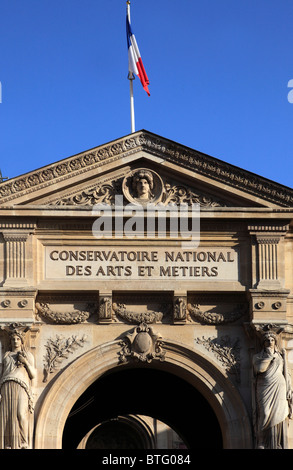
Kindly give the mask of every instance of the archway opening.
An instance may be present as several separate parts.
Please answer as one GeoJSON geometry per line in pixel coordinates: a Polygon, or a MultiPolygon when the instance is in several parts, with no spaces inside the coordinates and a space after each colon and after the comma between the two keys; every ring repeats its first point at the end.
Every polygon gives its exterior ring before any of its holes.
{"type": "Polygon", "coordinates": [[[126,416],[119,416],[100,423],[87,433],[79,444],[77,449],[150,449],[154,448],[155,440],[151,428],[147,423],[148,417],[141,417],[130,415],[126,416]]]}
{"type": "Polygon", "coordinates": [[[112,443],[108,439],[108,444],[104,442],[103,446],[115,447],[115,433],[118,438],[123,426],[129,437],[133,431],[132,442],[135,448],[151,448],[138,441],[143,435],[130,428],[126,429],[126,424],[117,418],[129,416],[147,416],[166,424],[179,436],[185,446],[190,449],[199,448],[219,449],[223,446],[221,430],[216,416],[212,408],[206,399],[197,389],[186,380],[173,373],[153,368],[149,364],[131,368],[125,367],[109,371],[96,380],[79,398],[71,410],[64,427],[62,449],[76,449],[85,436],[91,434],[93,439],[92,430],[102,431],[102,424],[105,431],[110,432],[112,443]]]}

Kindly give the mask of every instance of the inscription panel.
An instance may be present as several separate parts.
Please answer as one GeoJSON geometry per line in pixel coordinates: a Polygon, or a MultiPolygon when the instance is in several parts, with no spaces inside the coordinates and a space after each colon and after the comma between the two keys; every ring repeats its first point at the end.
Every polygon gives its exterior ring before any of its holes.
{"type": "Polygon", "coordinates": [[[217,281],[239,281],[239,252],[234,248],[220,247],[202,248],[192,251],[180,249],[158,247],[149,249],[144,246],[127,247],[121,246],[87,246],[83,247],[77,246],[45,246],[45,279],[50,280],[115,280],[138,280],[142,279],[159,280],[186,280],[217,281]]]}

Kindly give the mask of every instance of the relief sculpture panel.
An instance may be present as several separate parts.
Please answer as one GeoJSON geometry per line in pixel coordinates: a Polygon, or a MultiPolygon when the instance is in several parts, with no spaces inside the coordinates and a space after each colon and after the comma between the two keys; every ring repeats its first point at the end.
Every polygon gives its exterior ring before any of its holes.
{"type": "Polygon", "coordinates": [[[230,201],[224,200],[198,188],[195,189],[173,179],[160,174],[149,168],[139,168],[131,171],[125,176],[121,176],[110,181],[100,181],[91,187],[78,192],[53,201],[48,204],[53,205],[96,205],[101,204],[114,205],[117,200],[122,201],[119,197],[124,196],[124,204],[139,204],[144,205],[148,203],[152,204],[171,205],[188,204],[186,205],[199,204],[203,207],[225,207],[230,205],[230,201]]]}

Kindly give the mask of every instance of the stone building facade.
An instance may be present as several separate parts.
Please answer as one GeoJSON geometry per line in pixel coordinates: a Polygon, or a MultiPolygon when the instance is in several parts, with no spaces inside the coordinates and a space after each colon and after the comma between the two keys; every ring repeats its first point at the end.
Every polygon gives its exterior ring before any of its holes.
{"type": "Polygon", "coordinates": [[[0,448],[66,449],[109,448],[154,448],[159,446],[158,425],[171,429],[179,447],[224,449],[293,448],[293,431],[291,421],[291,375],[293,364],[293,190],[202,153],[143,130],[117,140],[1,183],[0,188],[0,323],[1,359],[0,448]],[[274,389],[276,400],[265,401],[269,388],[274,389]]]}

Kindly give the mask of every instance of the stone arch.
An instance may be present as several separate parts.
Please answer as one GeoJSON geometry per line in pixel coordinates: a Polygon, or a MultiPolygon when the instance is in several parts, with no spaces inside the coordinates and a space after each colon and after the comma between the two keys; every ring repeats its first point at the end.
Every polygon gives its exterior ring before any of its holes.
{"type": "MultiPolygon", "coordinates": [[[[165,355],[164,361],[153,360],[152,367],[161,368],[181,377],[197,389],[206,399],[214,411],[222,432],[224,449],[248,449],[253,448],[251,426],[245,405],[239,393],[223,370],[208,357],[198,350],[189,348],[180,343],[163,339],[165,355]]],[[[49,384],[48,390],[43,399],[42,404],[36,417],[35,432],[35,449],[62,449],[62,435],[66,420],[74,404],[86,389],[105,373],[118,368],[128,367],[128,365],[118,364],[118,355],[121,349],[120,341],[113,341],[96,347],[79,357],[49,384]]]]}

